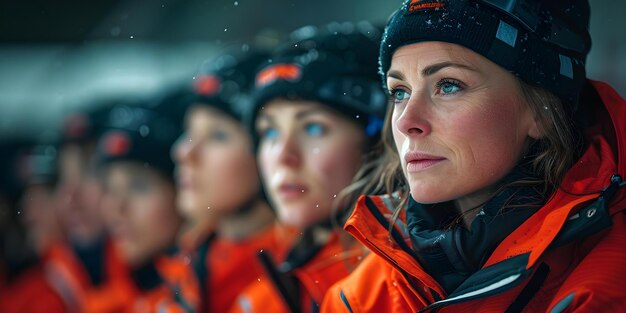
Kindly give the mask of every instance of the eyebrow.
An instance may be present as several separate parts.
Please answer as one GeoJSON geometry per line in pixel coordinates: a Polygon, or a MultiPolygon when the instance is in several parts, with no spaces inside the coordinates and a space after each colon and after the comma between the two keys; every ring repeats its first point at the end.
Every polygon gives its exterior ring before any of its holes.
{"type": "MultiPolygon", "coordinates": [[[[426,67],[421,71],[421,75],[425,77],[430,76],[445,68],[449,67],[453,67],[465,69],[473,71],[477,70],[467,65],[457,63],[449,62],[444,62],[433,64],[426,67]]],[[[401,80],[405,80],[405,77],[403,73],[397,70],[392,70],[388,72],[387,76],[393,78],[401,80]]]]}

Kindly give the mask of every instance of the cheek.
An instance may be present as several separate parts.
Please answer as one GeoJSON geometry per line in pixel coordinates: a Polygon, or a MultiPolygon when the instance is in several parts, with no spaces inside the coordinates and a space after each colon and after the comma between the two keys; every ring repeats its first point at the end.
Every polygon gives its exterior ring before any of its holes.
{"type": "Polygon", "coordinates": [[[147,239],[168,236],[172,228],[176,228],[178,221],[178,217],[175,212],[174,199],[164,193],[136,200],[130,210],[131,214],[127,215],[132,223],[132,227],[134,227],[142,233],[142,237],[147,239]]]}
{"type": "Polygon", "coordinates": [[[319,185],[320,191],[325,192],[321,196],[327,198],[332,197],[332,195],[337,194],[351,183],[354,176],[361,165],[361,152],[362,148],[352,140],[346,139],[318,146],[318,152],[307,154],[309,157],[306,162],[309,166],[308,174],[318,178],[316,180],[319,185]]]}
{"type": "Polygon", "coordinates": [[[267,191],[271,193],[274,190],[269,186],[273,186],[272,181],[277,181],[281,180],[285,173],[285,171],[278,171],[276,167],[279,163],[279,160],[277,156],[272,154],[271,149],[267,146],[263,146],[259,148],[258,155],[258,161],[259,171],[261,175],[262,182],[267,189],[267,191]]]}
{"type": "Polygon", "coordinates": [[[89,210],[95,214],[99,211],[99,206],[101,202],[103,192],[101,186],[94,182],[86,182],[82,191],[83,195],[82,200],[84,208],[89,208],[89,210]]]}
{"type": "Polygon", "coordinates": [[[490,178],[503,176],[513,167],[519,157],[524,145],[526,134],[520,124],[517,112],[511,105],[500,103],[493,103],[483,106],[482,110],[471,112],[467,112],[458,118],[448,120],[445,127],[450,131],[450,146],[457,158],[459,172],[470,174],[476,178],[483,177],[490,178]]]}
{"type": "Polygon", "coordinates": [[[271,172],[272,174],[274,168],[278,161],[277,157],[271,157],[271,152],[268,146],[264,145],[259,148],[258,155],[258,159],[259,169],[265,179],[271,172]]]}
{"type": "Polygon", "coordinates": [[[204,162],[205,166],[201,178],[203,182],[199,190],[204,198],[206,205],[220,207],[236,205],[236,202],[240,202],[248,199],[239,199],[242,198],[247,198],[249,193],[258,191],[258,177],[255,158],[249,151],[239,146],[235,146],[213,151],[204,162]]]}
{"type": "Polygon", "coordinates": [[[396,111],[394,109],[393,113],[392,120],[390,125],[395,146],[398,153],[398,154],[402,154],[402,150],[403,146],[407,141],[407,137],[401,132],[400,131],[397,126],[397,120],[400,116],[396,115],[396,111]]]}

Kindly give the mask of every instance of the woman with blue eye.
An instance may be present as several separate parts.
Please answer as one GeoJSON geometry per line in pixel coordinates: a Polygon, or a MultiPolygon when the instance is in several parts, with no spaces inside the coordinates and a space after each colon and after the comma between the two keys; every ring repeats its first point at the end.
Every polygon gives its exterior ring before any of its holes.
{"type": "Polygon", "coordinates": [[[308,37],[295,39],[276,53],[272,60],[259,68],[256,78],[253,110],[250,114],[249,125],[255,130],[258,162],[264,187],[280,222],[297,230],[300,234],[284,262],[272,262],[272,256],[260,255],[267,274],[260,282],[253,283],[238,299],[232,312],[316,312],[327,289],[331,284],[347,275],[361,259],[364,249],[347,238],[338,226],[354,200],[346,197],[344,190],[351,182],[377,141],[387,97],[377,82],[375,62],[380,31],[366,22],[355,25],[334,23],[308,37]]]}
{"type": "Polygon", "coordinates": [[[258,280],[264,270],[256,260],[257,251],[270,251],[281,260],[291,242],[289,233],[275,222],[275,216],[262,193],[251,137],[242,124],[244,110],[251,105],[248,94],[254,79],[254,71],[259,64],[267,59],[267,55],[257,51],[249,50],[238,54],[226,53],[206,63],[195,78],[194,91],[195,95],[185,117],[185,133],[173,148],[173,156],[176,162],[178,189],[178,207],[185,220],[184,230],[179,243],[183,253],[189,254],[200,286],[201,312],[227,312],[237,296],[247,285],[258,280]]]}
{"type": "Polygon", "coordinates": [[[588,28],[590,14],[588,1],[501,1],[453,1],[408,1],[390,18],[380,47],[379,67],[391,99],[383,131],[384,153],[374,177],[393,197],[363,196],[344,228],[372,251],[353,273],[328,291],[321,312],[623,312],[626,308],[626,293],[622,283],[626,277],[626,191],[624,179],[626,172],[626,103],[609,85],[585,78],[585,60],[591,45],[588,28]]]}

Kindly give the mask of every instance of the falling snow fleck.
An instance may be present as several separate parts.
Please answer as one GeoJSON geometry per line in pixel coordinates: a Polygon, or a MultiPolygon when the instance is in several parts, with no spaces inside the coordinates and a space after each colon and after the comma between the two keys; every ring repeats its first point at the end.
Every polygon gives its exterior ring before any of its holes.
{"type": "Polygon", "coordinates": [[[225,33],[227,30],[227,28],[225,28],[224,31],[225,33]]]}
{"type": "Polygon", "coordinates": [[[333,198],[336,198],[337,197],[336,193],[334,196],[333,194],[333,198]]]}
{"type": "Polygon", "coordinates": [[[133,39],[135,37],[132,35],[131,34],[130,39],[133,39]]]}
{"type": "Polygon", "coordinates": [[[304,190],[301,190],[302,193],[304,193],[304,190]]]}
{"type": "Polygon", "coordinates": [[[320,149],[318,148],[314,148],[312,152],[314,153],[312,154],[319,154],[320,153],[320,149]]]}
{"type": "Polygon", "coordinates": [[[239,2],[238,4],[238,1],[235,1],[234,4],[234,6],[238,6],[239,2]]]}

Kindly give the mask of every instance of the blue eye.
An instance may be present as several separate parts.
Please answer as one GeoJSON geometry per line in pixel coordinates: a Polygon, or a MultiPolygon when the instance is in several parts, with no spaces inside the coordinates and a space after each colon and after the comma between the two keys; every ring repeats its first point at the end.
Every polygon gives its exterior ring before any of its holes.
{"type": "Polygon", "coordinates": [[[395,103],[400,102],[409,98],[411,96],[410,95],[407,91],[400,89],[396,89],[389,92],[395,103]]]}
{"type": "Polygon", "coordinates": [[[448,80],[443,80],[437,83],[437,91],[438,95],[440,93],[444,95],[449,95],[454,94],[462,90],[462,89],[459,82],[448,80]]]}
{"type": "Polygon", "coordinates": [[[215,131],[210,134],[210,138],[213,140],[220,141],[225,141],[228,139],[228,135],[226,132],[220,131],[215,131]]]}
{"type": "Polygon", "coordinates": [[[320,136],[324,134],[326,130],[324,126],[318,123],[309,123],[305,125],[305,130],[308,135],[318,137],[316,136],[320,136]]]}
{"type": "Polygon", "coordinates": [[[265,139],[272,140],[277,138],[279,134],[277,129],[271,127],[260,131],[260,135],[262,139],[265,139]]]}

